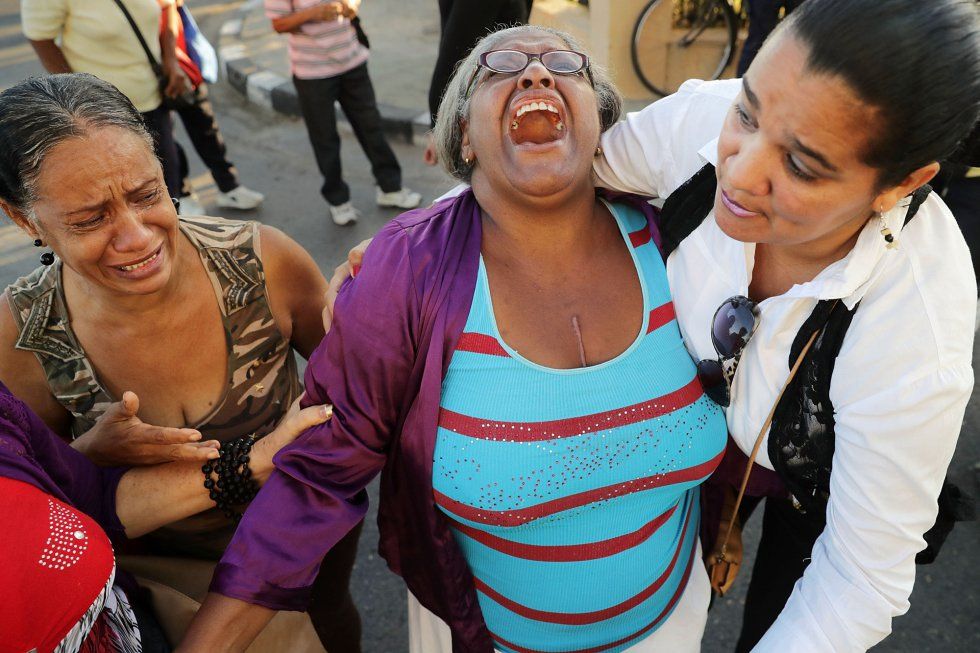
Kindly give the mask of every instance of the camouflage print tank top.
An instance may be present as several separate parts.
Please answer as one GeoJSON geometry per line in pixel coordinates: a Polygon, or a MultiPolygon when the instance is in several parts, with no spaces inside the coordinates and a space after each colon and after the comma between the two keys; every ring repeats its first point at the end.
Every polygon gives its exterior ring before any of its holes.
{"type": "MultiPolygon", "coordinates": [[[[258,223],[206,217],[180,217],[179,230],[198,250],[220,306],[228,355],[227,386],[210,414],[193,426],[206,437],[224,441],[252,433],[262,436],[270,432],[301,391],[296,362],[289,343],[280,333],[269,306],[259,248],[258,223]]],[[[109,395],[98,379],[71,327],[63,290],[60,259],[52,266],[43,266],[6,288],[20,334],[15,348],[34,351],[45,373],[52,394],[72,415],[72,437],[86,433],[116,398],[109,395]]],[[[149,537],[155,552],[210,557],[219,556],[235,527],[216,510],[210,510],[157,531],[149,537]]]]}

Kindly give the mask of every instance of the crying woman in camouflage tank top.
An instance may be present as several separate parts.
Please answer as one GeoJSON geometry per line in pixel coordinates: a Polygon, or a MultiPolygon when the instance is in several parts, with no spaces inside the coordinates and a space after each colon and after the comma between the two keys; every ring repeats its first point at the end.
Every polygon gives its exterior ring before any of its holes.
{"type": "MultiPolygon", "coordinates": [[[[116,89],[88,75],[59,75],[27,82],[6,93],[0,112],[0,208],[45,252],[40,268],[9,285],[0,300],[0,379],[72,445],[100,465],[143,465],[175,460],[205,460],[218,443],[254,433],[261,437],[272,430],[301,391],[294,351],[306,358],[323,337],[322,310],[326,282],[311,257],[294,240],[263,224],[206,217],[178,216],[139,114],[116,89]]],[[[215,509],[151,534],[153,552],[217,559],[235,526],[215,509]]],[[[333,570],[340,584],[334,593],[346,597],[346,574],[333,570]]]]}

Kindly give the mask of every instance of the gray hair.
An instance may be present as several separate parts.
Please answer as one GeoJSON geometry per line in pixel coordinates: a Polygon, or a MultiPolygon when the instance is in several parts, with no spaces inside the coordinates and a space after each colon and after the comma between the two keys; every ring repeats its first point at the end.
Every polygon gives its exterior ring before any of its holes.
{"type": "MultiPolygon", "coordinates": [[[[547,27],[526,25],[501,29],[482,38],[463,61],[458,66],[445,91],[439,107],[434,133],[435,146],[441,163],[449,174],[460,181],[469,182],[472,175],[472,165],[468,165],[462,160],[463,121],[468,120],[470,108],[469,86],[471,80],[478,70],[479,57],[484,53],[493,49],[509,38],[533,32],[549,34],[563,41],[569,49],[585,53],[584,48],[569,34],[547,27]]],[[[619,120],[622,107],[622,99],[605,70],[590,60],[589,71],[592,76],[601,131],[605,131],[619,120]]]]}
{"type": "Polygon", "coordinates": [[[127,97],[112,85],[90,74],[74,73],[30,78],[0,93],[0,199],[27,216],[32,216],[32,207],[36,199],[36,183],[46,157],[53,147],[65,140],[82,136],[92,127],[115,127],[127,130],[144,140],[152,150],[153,142],[140,114],[127,97]]]}

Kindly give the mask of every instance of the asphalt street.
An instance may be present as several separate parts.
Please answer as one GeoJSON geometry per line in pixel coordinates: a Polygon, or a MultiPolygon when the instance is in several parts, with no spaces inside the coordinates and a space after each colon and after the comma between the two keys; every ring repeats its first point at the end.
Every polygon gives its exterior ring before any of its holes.
{"type": "MultiPolygon", "coordinates": [[[[319,195],[320,180],[302,123],[253,105],[221,81],[212,87],[212,96],[232,160],[237,164],[243,183],[266,194],[266,201],[260,209],[249,213],[227,213],[227,217],[247,217],[278,227],[307,248],[327,276],[351,246],[373,234],[397,213],[374,207],[374,185],[367,160],[349,132],[343,132],[343,166],[362,219],[353,227],[337,227],[329,221],[326,204],[319,195]]],[[[980,526],[975,523],[960,524],[951,536],[938,562],[920,569],[908,614],[895,620],[893,634],[874,651],[917,652],[923,651],[980,652],[980,566],[976,562],[980,545],[980,526]]],[[[389,571],[377,554],[377,531],[373,508],[364,529],[353,581],[354,596],[361,610],[365,653],[393,653],[407,650],[405,590],[401,580],[389,571]]],[[[29,75],[43,73],[19,30],[17,0],[0,0],[0,88],[5,88],[29,75]]],[[[730,652],[736,638],[747,579],[746,573],[729,596],[717,602],[711,611],[703,648],[706,653],[730,652]]],[[[950,474],[963,487],[977,496],[980,471],[980,404],[974,395],[950,474]]],[[[23,234],[5,218],[0,218],[0,282],[8,283],[37,266],[37,251],[23,234]]],[[[454,185],[440,170],[423,165],[421,147],[392,142],[404,170],[404,184],[422,193],[429,201],[454,185]]],[[[216,42],[223,19],[241,3],[196,0],[189,3],[206,33],[216,42]]],[[[207,172],[189,149],[195,185],[206,205],[217,193],[207,172]]],[[[760,519],[750,520],[746,533],[749,558],[753,555],[760,519]]],[[[432,0],[430,9],[435,16],[438,4],[432,0]]],[[[398,0],[364,0],[394,4],[398,0]]],[[[377,492],[376,482],[371,489],[373,501],[377,492]]],[[[889,346],[886,339],[872,346],[889,346]]]]}

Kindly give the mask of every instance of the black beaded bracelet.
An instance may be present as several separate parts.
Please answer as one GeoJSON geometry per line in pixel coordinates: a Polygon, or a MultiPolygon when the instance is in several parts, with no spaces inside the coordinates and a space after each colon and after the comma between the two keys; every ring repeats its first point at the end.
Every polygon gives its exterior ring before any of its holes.
{"type": "Polygon", "coordinates": [[[249,503],[258,492],[258,484],[251,478],[252,474],[249,466],[251,449],[256,439],[255,433],[244,437],[222,443],[218,460],[209,461],[202,466],[204,477],[204,486],[208,491],[211,499],[227,518],[238,522],[243,515],[232,507],[249,503]]]}

